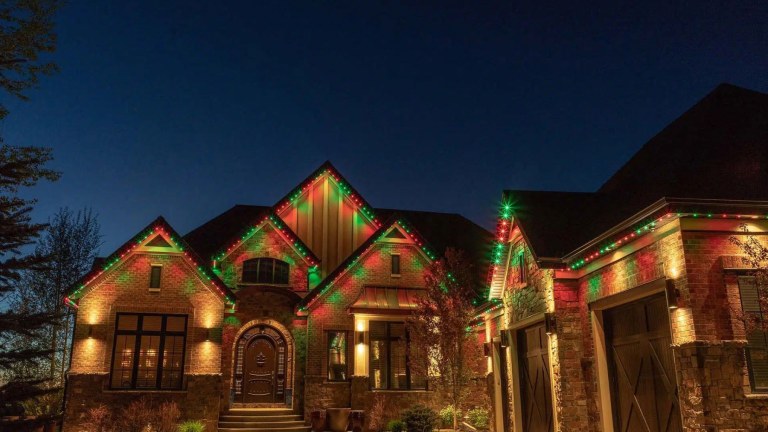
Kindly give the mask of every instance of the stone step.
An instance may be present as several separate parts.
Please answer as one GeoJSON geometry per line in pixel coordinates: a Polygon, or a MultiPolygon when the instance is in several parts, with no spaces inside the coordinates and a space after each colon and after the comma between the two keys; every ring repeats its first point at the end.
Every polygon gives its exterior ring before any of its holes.
{"type": "Polygon", "coordinates": [[[293,410],[288,408],[233,408],[228,410],[225,415],[244,416],[263,416],[286,415],[292,415],[296,413],[293,410]]]}
{"type": "Polygon", "coordinates": [[[258,416],[252,416],[230,415],[225,414],[219,417],[219,421],[226,422],[237,422],[270,421],[303,421],[302,416],[298,415],[280,415],[258,416]]]}
{"type": "Polygon", "coordinates": [[[224,421],[220,420],[218,424],[220,429],[223,428],[265,428],[270,427],[275,428],[298,427],[306,426],[303,421],[244,421],[238,422],[224,421]]]}
{"type": "Polygon", "coordinates": [[[277,428],[271,427],[245,428],[232,428],[228,427],[224,428],[220,427],[218,429],[219,432],[310,432],[310,426],[298,426],[296,427],[277,428]]]}

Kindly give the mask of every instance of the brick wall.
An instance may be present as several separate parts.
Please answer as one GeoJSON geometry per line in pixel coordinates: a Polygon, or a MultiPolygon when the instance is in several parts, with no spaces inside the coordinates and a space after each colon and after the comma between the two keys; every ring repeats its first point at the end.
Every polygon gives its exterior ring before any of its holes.
{"type": "Polygon", "coordinates": [[[191,418],[211,419],[211,405],[218,412],[218,404],[198,397],[198,385],[206,388],[206,395],[212,389],[219,392],[221,378],[220,345],[214,341],[208,341],[208,328],[221,328],[224,306],[220,297],[206,286],[188,260],[178,254],[147,252],[138,252],[129,256],[91,284],[79,303],[75,328],[65,416],[65,430],[77,430],[77,424],[84,410],[99,404],[106,404],[117,409],[130,403],[136,396],[136,392],[116,391],[108,390],[116,316],[117,312],[179,313],[188,315],[185,366],[184,390],[180,392],[157,392],[155,396],[184,402],[183,412],[191,418]],[[150,265],[162,265],[160,292],[149,292],[150,265]]]}

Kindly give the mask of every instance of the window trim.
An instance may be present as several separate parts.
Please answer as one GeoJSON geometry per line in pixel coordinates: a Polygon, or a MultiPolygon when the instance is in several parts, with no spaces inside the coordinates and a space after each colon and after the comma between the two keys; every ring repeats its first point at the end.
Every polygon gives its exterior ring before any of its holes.
{"type": "Polygon", "coordinates": [[[375,339],[369,335],[369,349],[373,341],[384,341],[386,345],[386,362],[387,372],[386,387],[377,388],[373,386],[372,378],[373,374],[372,356],[368,355],[368,364],[369,376],[368,382],[370,391],[429,391],[429,379],[425,376],[425,382],[423,387],[412,388],[412,377],[410,363],[410,336],[405,322],[399,321],[385,321],[373,320],[369,322],[369,330],[372,323],[382,323],[386,325],[386,338],[382,339],[375,339]],[[405,358],[406,388],[392,388],[392,342],[401,338],[391,336],[391,328],[392,324],[402,324],[404,327],[406,350],[405,358]]]}
{"type": "Polygon", "coordinates": [[[272,257],[265,256],[263,257],[256,257],[245,260],[242,262],[239,276],[239,283],[246,285],[263,285],[286,286],[290,285],[291,266],[288,262],[272,257]],[[258,281],[261,264],[267,261],[271,262],[272,266],[271,273],[271,282],[260,282],[258,281]],[[286,282],[275,282],[277,273],[276,270],[279,262],[287,267],[286,282]],[[249,273],[254,273],[255,277],[253,281],[245,281],[245,267],[246,263],[252,262],[256,261],[256,270],[249,271],[249,273]]]}
{"type": "Polygon", "coordinates": [[[115,316],[114,332],[111,361],[109,368],[109,389],[116,391],[178,391],[183,389],[185,372],[187,348],[187,338],[189,327],[189,316],[185,314],[175,314],[128,312],[117,312],[115,316]],[[143,335],[156,335],[160,336],[156,369],[157,373],[155,387],[136,387],[138,374],[141,340],[143,335]],[[183,340],[183,346],[180,369],[181,375],[179,380],[178,387],[162,388],[163,367],[161,367],[164,355],[166,336],[181,336],[183,340]],[[113,382],[114,369],[117,341],[119,336],[135,336],[131,372],[131,387],[114,387],[113,382]],[[161,331],[147,330],[142,330],[144,316],[161,316],[161,331]],[[119,317],[127,315],[137,316],[137,323],[136,330],[119,330],[119,317]],[[168,317],[183,317],[185,321],[184,332],[166,331],[168,317]]]}
{"type": "Polygon", "coordinates": [[[148,287],[150,292],[160,292],[162,285],[162,274],[163,266],[160,264],[150,264],[150,271],[148,287]],[[154,273],[155,269],[158,269],[157,286],[153,286],[154,273]]]}
{"type": "Polygon", "coordinates": [[[325,336],[325,340],[326,370],[326,381],[336,383],[345,382],[349,382],[351,378],[349,373],[350,369],[350,361],[352,357],[350,355],[350,331],[342,329],[326,329],[324,332],[325,336]],[[330,337],[331,333],[344,333],[345,343],[344,351],[345,357],[345,379],[342,380],[330,379],[331,374],[330,349],[330,337]]]}
{"type": "Polygon", "coordinates": [[[391,257],[390,262],[391,277],[393,277],[398,278],[402,276],[402,266],[401,268],[402,263],[401,254],[399,253],[393,253],[389,256],[391,257]],[[394,272],[395,262],[396,260],[397,262],[397,268],[398,272],[396,273],[394,272]],[[397,257],[397,258],[395,261],[395,257],[397,257]]]}

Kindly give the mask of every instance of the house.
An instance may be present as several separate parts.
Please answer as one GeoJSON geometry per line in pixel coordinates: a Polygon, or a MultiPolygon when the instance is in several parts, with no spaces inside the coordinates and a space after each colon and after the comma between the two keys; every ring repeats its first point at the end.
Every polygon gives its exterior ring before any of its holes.
{"type": "Polygon", "coordinates": [[[426,380],[409,370],[407,334],[403,324],[424,287],[423,271],[449,247],[463,250],[477,266],[479,284],[488,268],[485,250],[493,235],[461,215],[373,208],[330,163],[325,163],[273,206],[237,205],[183,236],[160,216],[98,265],[69,294],[65,302],[78,311],[66,392],[65,431],[75,431],[88,409],[104,404],[115,413],[142,395],[176,401],[184,418],[205,420],[211,430],[238,427],[245,407],[279,409],[282,430],[301,430],[312,409],[332,407],[370,408],[374,394],[382,395],[394,410],[436,399],[426,380]]]}
{"type": "Polygon", "coordinates": [[[595,193],[507,190],[503,194],[494,249],[488,303],[480,315],[488,346],[489,391],[493,400],[495,431],[752,431],[768,429],[768,334],[745,323],[745,317],[763,315],[752,268],[743,261],[744,252],[729,239],[747,239],[748,234],[768,246],[768,95],[724,84],[717,88],[651,139],[595,193]]]}

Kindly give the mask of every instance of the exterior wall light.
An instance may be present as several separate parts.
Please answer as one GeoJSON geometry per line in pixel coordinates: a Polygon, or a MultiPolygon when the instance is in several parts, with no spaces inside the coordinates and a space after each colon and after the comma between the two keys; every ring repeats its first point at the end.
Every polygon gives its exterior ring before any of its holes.
{"type": "Polygon", "coordinates": [[[356,339],[355,343],[358,345],[364,344],[364,340],[365,331],[361,331],[359,330],[355,332],[356,338],[356,339]]]}
{"type": "Polygon", "coordinates": [[[220,328],[208,328],[206,334],[206,341],[220,342],[222,337],[222,329],[220,328]]]}
{"type": "Polygon", "coordinates": [[[544,316],[545,331],[547,335],[551,335],[557,332],[557,323],[556,319],[555,314],[551,312],[546,312],[544,316]]]}
{"type": "Polygon", "coordinates": [[[501,330],[500,335],[500,345],[503,349],[504,348],[511,346],[512,336],[512,331],[508,329],[504,329],[506,330],[501,330]]]}
{"type": "Polygon", "coordinates": [[[666,279],[665,293],[668,307],[671,311],[672,310],[678,309],[679,305],[680,292],[675,283],[674,279],[666,279]]]}
{"type": "Polygon", "coordinates": [[[91,324],[87,324],[87,335],[88,339],[92,339],[93,337],[93,325],[91,324]]]}

